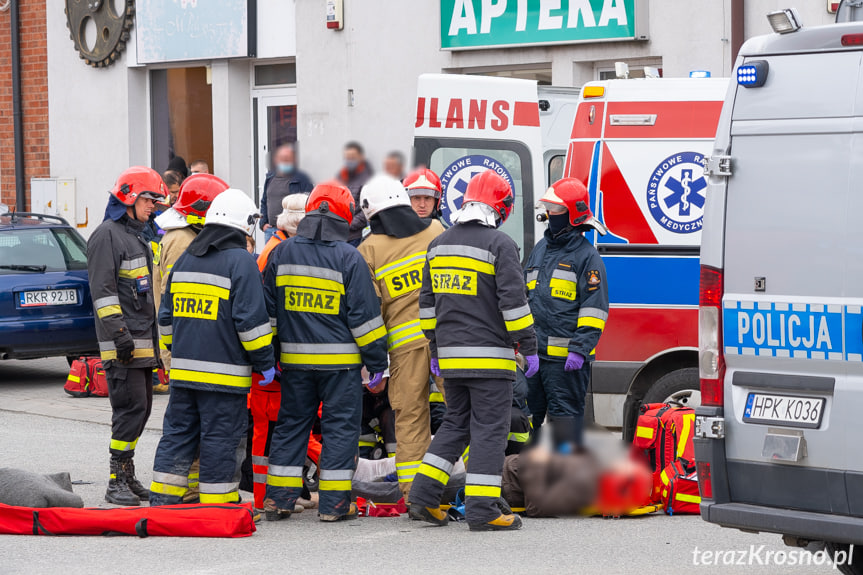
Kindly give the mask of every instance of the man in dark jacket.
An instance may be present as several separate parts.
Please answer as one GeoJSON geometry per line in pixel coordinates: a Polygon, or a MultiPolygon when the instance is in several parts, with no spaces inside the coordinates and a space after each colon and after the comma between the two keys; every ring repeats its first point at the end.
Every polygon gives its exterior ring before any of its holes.
{"type": "Polygon", "coordinates": [[[148,492],[136,478],[133,458],[136,445],[150,414],[152,405],[152,369],[158,365],[155,307],[152,286],[153,261],[150,246],[143,234],[157,201],[166,198],[166,189],[158,173],[146,167],[132,167],[121,174],[112,190],[105,218],[89,239],[87,253],[89,282],[96,316],[96,329],[102,361],[105,366],[112,412],[112,434],[110,444],[110,479],[105,497],[108,502],[126,506],[140,504],[141,499],[147,500],[148,492]]]}
{"type": "Polygon", "coordinates": [[[265,233],[265,241],[277,232],[277,218],[282,212],[282,199],[290,194],[303,193],[308,194],[313,190],[313,184],[308,175],[297,168],[294,144],[282,144],[275,152],[274,171],[267,174],[264,185],[264,189],[260,204],[262,217],[260,221],[261,228],[265,233]]]}
{"type": "Polygon", "coordinates": [[[216,196],[207,212],[205,225],[174,266],[169,276],[159,313],[159,333],[172,353],[171,394],[164,420],[163,435],[156,453],[150,497],[151,506],[181,504],[188,488],[188,470],[200,450],[200,503],[234,503],[239,501],[240,467],[245,456],[245,437],[248,419],[246,406],[253,371],[264,375],[260,385],[268,385],[274,377],[271,327],[265,306],[263,288],[254,258],[246,251],[246,239],[253,231],[257,211],[252,200],[241,190],[229,189],[216,196]]]}
{"type": "Polygon", "coordinates": [[[358,246],[362,239],[362,233],[367,224],[367,219],[360,206],[360,193],[363,187],[373,175],[372,167],[366,160],[363,148],[358,142],[351,141],[344,146],[344,166],[338,174],[338,180],[349,189],[354,200],[355,209],[349,230],[348,243],[354,246],[358,246]]]}

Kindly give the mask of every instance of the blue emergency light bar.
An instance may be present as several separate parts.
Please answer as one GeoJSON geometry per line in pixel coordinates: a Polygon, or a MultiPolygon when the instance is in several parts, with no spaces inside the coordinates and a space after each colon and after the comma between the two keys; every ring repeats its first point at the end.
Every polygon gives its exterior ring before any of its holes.
{"type": "Polygon", "coordinates": [[[738,67],[737,72],[737,80],[739,85],[748,88],[760,87],[765,84],[768,74],[769,66],[767,61],[762,60],[758,61],[752,61],[738,67]]]}
{"type": "Polygon", "coordinates": [[[711,72],[704,70],[694,70],[689,72],[689,78],[711,78],[711,72]]]}

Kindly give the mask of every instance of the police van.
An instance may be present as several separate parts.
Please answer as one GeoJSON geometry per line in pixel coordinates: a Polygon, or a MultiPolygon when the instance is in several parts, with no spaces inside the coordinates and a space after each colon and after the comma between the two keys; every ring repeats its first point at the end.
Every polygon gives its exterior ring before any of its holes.
{"type": "Polygon", "coordinates": [[[439,173],[443,186],[442,209],[445,226],[459,206],[468,180],[481,170],[493,169],[511,184],[516,197],[513,213],[502,228],[518,242],[524,259],[546,228],[537,218],[545,213],[537,201],[549,184],[564,176],[578,177],[588,185],[593,212],[611,232],[605,236],[588,235],[604,258],[609,277],[610,315],[597,351],[592,374],[592,410],[596,423],[613,428],[623,428],[625,437],[631,438],[637,408],[642,401],[673,401],[694,406],[699,403],[697,338],[698,260],[705,189],[703,161],[711,149],[728,79],[641,79],[592,82],[579,89],[538,86],[532,81],[475,76],[424,75],[419,78],[414,144],[417,162],[439,173]]]}
{"type": "MultiPolygon", "coordinates": [[[[700,262],[700,356],[701,406],[697,409],[695,449],[704,520],[730,527],[783,534],[786,543],[800,545],[825,541],[833,551],[863,542],[863,350],[863,192],[863,23],[852,23],[801,29],[793,9],[769,15],[775,34],[751,39],[743,45],[725,101],[708,169],[709,176],[700,262]]],[[[863,572],[863,553],[858,552],[847,572],[863,572]]]]}

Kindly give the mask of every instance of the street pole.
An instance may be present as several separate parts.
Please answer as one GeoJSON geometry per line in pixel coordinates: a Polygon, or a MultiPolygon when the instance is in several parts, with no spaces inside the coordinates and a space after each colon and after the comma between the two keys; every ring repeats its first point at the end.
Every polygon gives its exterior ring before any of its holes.
{"type": "Polygon", "coordinates": [[[23,120],[21,94],[21,81],[19,19],[19,6],[20,0],[11,0],[10,18],[11,36],[11,51],[13,107],[14,150],[16,197],[17,211],[26,211],[25,177],[24,168],[23,120]]]}

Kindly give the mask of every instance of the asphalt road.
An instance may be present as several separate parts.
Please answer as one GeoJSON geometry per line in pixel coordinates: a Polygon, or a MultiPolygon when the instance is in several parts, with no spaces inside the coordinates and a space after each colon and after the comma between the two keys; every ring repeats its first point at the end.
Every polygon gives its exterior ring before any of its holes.
{"type": "MultiPolygon", "coordinates": [[[[306,512],[279,523],[261,522],[253,537],[238,539],[183,539],[179,538],[0,536],[0,574],[61,573],[68,575],[101,573],[146,574],[230,574],[291,572],[306,573],[531,573],[598,573],[621,574],[668,573],[830,573],[830,566],[778,567],[774,564],[758,565],[768,552],[787,552],[778,535],[744,533],[707,524],[697,517],[655,515],[614,520],[597,518],[527,519],[523,530],[511,533],[470,533],[464,523],[438,529],[402,518],[366,518],[339,524],[321,524],[313,512],[306,512]],[[754,565],[712,565],[693,565],[696,550],[732,551],[754,565]]],[[[0,362],[0,466],[43,472],[69,471],[75,481],[86,482],[74,487],[88,506],[108,507],[103,498],[107,475],[110,410],[106,398],[71,399],[62,390],[66,369],[65,359],[0,362]]],[[[142,481],[148,483],[167,397],[157,397],[153,418],[138,445],[137,465],[142,481]]]]}

